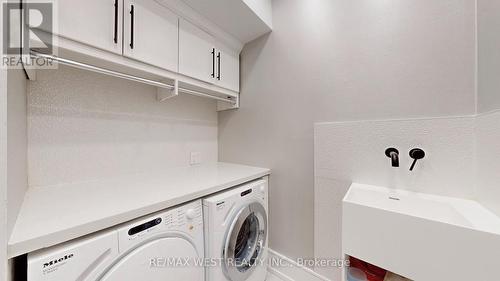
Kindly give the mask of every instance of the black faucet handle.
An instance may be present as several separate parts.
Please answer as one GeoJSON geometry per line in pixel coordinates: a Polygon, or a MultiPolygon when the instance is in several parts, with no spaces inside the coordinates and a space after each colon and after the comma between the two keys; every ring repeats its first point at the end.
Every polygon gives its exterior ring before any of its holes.
{"type": "Polygon", "coordinates": [[[417,161],[424,158],[425,157],[425,153],[422,149],[418,148],[413,148],[415,149],[410,150],[409,155],[412,159],[414,159],[410,168],[410,170],[411,172],[414,168],[417,161]]]}

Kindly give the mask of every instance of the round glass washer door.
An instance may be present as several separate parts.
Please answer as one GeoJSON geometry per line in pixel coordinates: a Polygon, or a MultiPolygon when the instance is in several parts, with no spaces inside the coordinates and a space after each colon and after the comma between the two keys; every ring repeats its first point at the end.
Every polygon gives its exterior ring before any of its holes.
{"type": "Polygon", "coordinates": [[[236,281],[245,281],[252,273],[262,262],[262,256],[267,237],[267,214],[262,204],[254,202],[238,211],[226,236],[226,240],[223,252],[223,269],[224,273],[229,280],[236,281]]]}
{"type": "Polygon", "coordinates": [[[103,281],[137,281],[141,280],[154,281],[177,281],[181,280],[200,281],[204,281],[204,270],[202,266],[198,266],[195,261],[199,256],[193,244],[181,237],[162,237],[144,243],[137,247],[121,258],[98,280],[103,281]],[[189,260],[190,264],[185,264],[185,260],[189,260]]]}

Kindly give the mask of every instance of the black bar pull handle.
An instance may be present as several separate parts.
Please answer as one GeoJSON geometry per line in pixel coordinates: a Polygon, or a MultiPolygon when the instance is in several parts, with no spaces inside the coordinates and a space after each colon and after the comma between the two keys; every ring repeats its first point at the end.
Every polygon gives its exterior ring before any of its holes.
{"type": "Polygon", "coordinates": [[[211,75],[213,79],[215,76],[215,48],[213,48],[211,53],[212,55],[212,71],[211,75]]]}
{"type": "Polygon", "coordinates": [[[118,42],[118,0],[115,0],[114,3],[114,38],[113,40],[116,45],[118,42]]]}
{"type": "Polygon", "coordinates": [[[218,72],[217,79],[220,80],[221,78],[221,54],[219,51],[217,55],[218,65],[218,72]]]}
{"type": "Polygon", "coordinates": [[[131,5],[130,14],[131,20],[131,24],[130,43],[130,48],[133,49],[134,47],[134,5],[131,5]]]}

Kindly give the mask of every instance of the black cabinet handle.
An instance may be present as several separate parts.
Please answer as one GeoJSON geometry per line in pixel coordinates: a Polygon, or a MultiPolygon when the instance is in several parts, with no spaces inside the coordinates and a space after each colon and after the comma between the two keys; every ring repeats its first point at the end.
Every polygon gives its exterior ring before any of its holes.
{"type": "Polygon", "coordinates": [[[118,42],[118,37],[117,39],[118,33],[118,0],[115,0],[114,5],[114,10],[115,8],[114,15],[114,43],[117,44],[118,42]]]}
{"type": "Polygon", "coordinates": [[[211,75],[213,79],[215,76],[215,48],[213,48],[211,53],[212,55],[212,71],[211,75]]]}
{"type": "Polygon", "coordinates": [[[131,5],[130,15],[131,19],[131,26],[130,43],[130,48],[133,49],[134,47],[134,5],[131,5]]]}
{"type": "Polygon", "coordinates": [[[221,78],[221,55],[219,51],[217,55],[218,65],[218,72],[217,79],[220,80],[221,78]]]}

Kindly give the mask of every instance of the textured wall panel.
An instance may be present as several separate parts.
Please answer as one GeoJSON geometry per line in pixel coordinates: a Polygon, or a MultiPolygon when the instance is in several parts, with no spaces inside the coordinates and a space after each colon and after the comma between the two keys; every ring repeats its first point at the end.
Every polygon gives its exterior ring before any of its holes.
{"type": "Polygon", "coordinates": [[[98,179],[120,174],[166,169],[173,166],[188,166],[191,151],[200,151],[204,162],[217,162],[217,115],[214,101],[206,99],[182,95],[162,103],[156,102],[156,88],[124,80],[65,67],[57,71],[40,71],[37,80],[29,83],[28,90],[29,180],[30,186],[43,186],[78,181],[98,179]]]}
{"type": "Polygon", "coordinates": [[[403,120],[319,123],[315,127],[315,173],[317,177],[322,177],[390,187],[457,197],[469,198],[474,195],[474,117],[460,117],[458,118],[446,118],[403,120]],[[410,150],[416,147],[422,148],[426,153],[426,157],[417,163],[414,171],[408,171],[412,161],[408,154],[410,150]],[[390,160],[384,153],[387,147],[396,147],[400,153],[400,168],[392,168],[390,160]]]}

